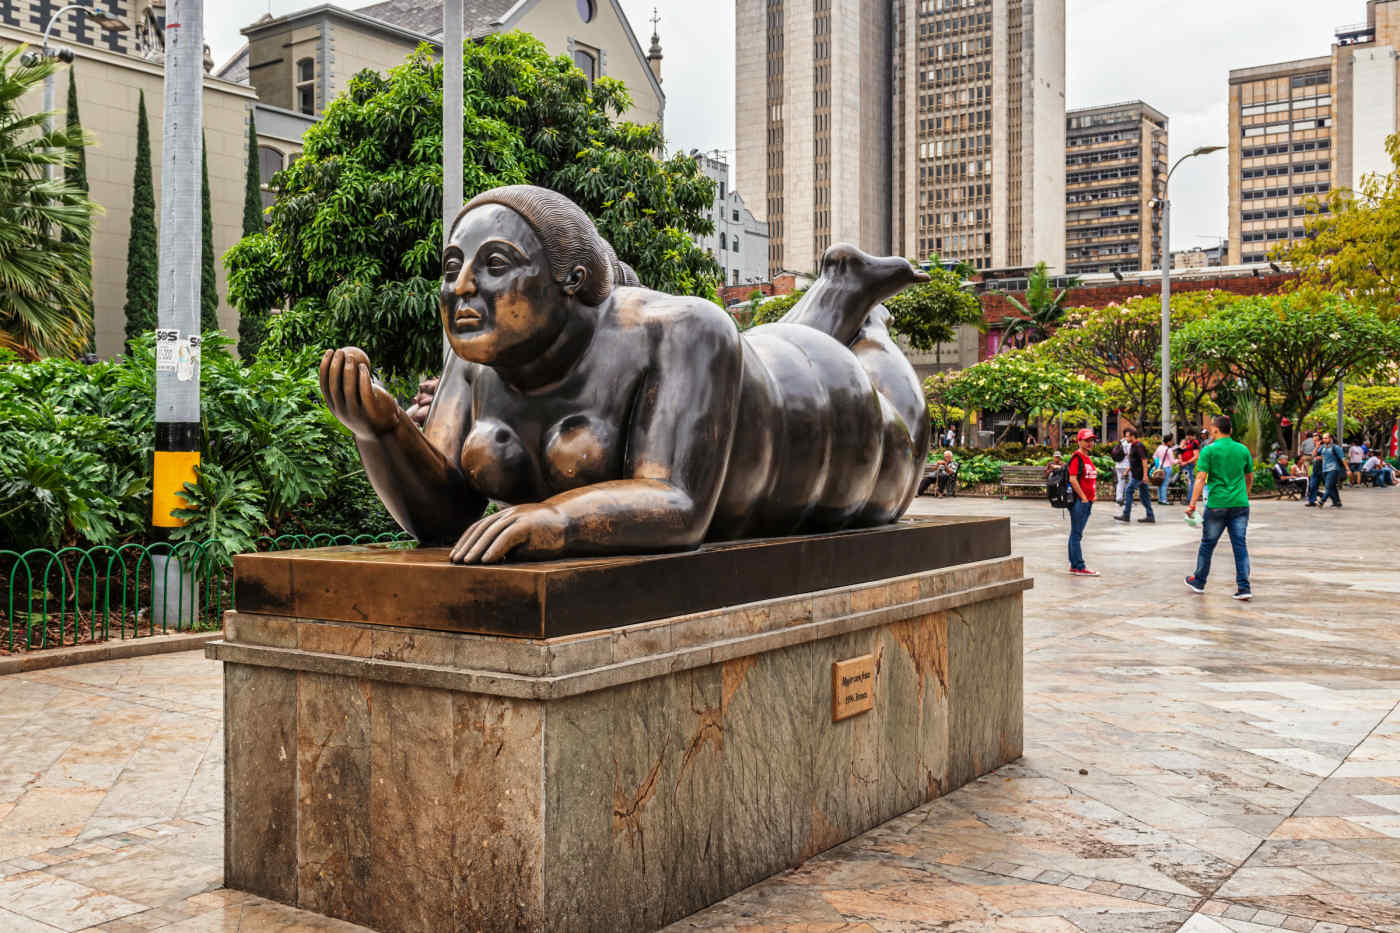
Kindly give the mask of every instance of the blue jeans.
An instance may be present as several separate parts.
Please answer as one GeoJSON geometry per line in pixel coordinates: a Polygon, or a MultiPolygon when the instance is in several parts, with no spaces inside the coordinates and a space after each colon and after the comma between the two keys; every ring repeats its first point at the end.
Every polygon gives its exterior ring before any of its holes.
{"type": "Polygon", "coordinates": [[[1123,518],[1130,518],[1135,497],[1140,496],[1147,513],[1146,517],[1150,519],[1156,519],[1152,506],[1151,486],[1145,480],[1129,479],[1124,505],[1123,518]]]}
{"type": "Polygon", "coordinates": [[[1070,568],[1074,570],[1081,570],[1086,568],[1082,552],[1082,537],[1093,507],[1093,501],[1076,500],[1070,507],[1070,520],[1071,524],[1068,545],[1068,552],[1070,568]]]}
{"type": "Polygon", "coordinates": [[[1164,477],[1160,485],[1158,499],[1159,503],[1163,505],[1168,505],[1168,488],[1173,478],[1174,467],[1163,467],[1164,477]]]}
{"type": "Polygon", "coordinates": [[[1193,576],[1198,585],[1205,586],[1210,570],[1212,554],[1222,534],[1228,531],[1235,563],[1237,589],[1244,592],[1250,592],[1250,565],[1246,543],[1246,534],[1249,517],[1248,506],[1214,509],[1207,508],[1204,513],[1203,535],[1198,554],[1198,563],[1193,576]]]}
{"type": "Polygon", "coordinates": [[[1342,503],[1339,496],[1338,486],[1343,474],[1342,470],[1333,470],[1324,472],[1324,492],[1321,499],[1324,503],[1330,499],[1334,505],[1340,507],[1342,503]]]}

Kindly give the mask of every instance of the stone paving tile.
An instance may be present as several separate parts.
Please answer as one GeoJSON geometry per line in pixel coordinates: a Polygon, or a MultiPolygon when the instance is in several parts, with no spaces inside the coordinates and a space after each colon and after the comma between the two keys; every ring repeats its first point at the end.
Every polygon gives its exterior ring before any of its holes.
{"type": "MultiPolygon", "coordinates": [[[[1400,573],[1376,567],[1366,546],[1400,547],[1400,497],[1364,489],[1347,494],[1352,509],[1321,515],[1289,503],[1260,503],[1251,518],[1256,600],[1244,606],[1228,600],[1228,551],[1217,553],[1223,575],[1203,598],[1181,587],[1198,537],[1169,511],[1156,527],[1119,527],[1099,508],[1085,540],[1089,560],[1105,577],[1083,581],[1063,573],[1065,523],[1040,501],[918,500],[921,512],[1013,515],[1014,545],[1037,584],[1026,596],[1026,755],[1016,763],[674,925],[672,929],[861,933],[926,930],[1248,933],[1285,930],[1331,933],[1400,930],[1400,650],[1387,628],[1400,573]],[[1335,536],[1319,563],[1317,534],[1335,536]]],[[[0,931],[102,930],[177,933],[360,929],[221,888],[223,737],[218,666],[191,652],[0,677],[0,727],[8,742],[0,763],[0,931]]]]}

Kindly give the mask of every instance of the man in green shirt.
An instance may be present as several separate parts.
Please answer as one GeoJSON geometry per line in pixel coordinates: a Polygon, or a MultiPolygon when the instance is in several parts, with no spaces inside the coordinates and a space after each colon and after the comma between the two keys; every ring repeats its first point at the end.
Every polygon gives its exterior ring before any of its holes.
{"type": "Polygon", "coordinates": [[[1249,512],[1249,495],[1252,490],[1254,467],[1253,457],[1249,449],[1231,438],[1232,422],[1228,415],[1214,417],[1210,430],[1212,442],[1202,449],[1196,467],[1195,482],[1185,516],[1193,516],[1207,484],[1209,488],[1209,503],[1204,513],[1203,534],[1195,572],[1184,580],[1192,592],[1203,593],[1210,569],[1212,554],[1222,534],[1228,531],[1236,567],[1236,591],[1232,596],[1238,600],[1251,600],[1250,567],[1246,541],[1249,512]]]}

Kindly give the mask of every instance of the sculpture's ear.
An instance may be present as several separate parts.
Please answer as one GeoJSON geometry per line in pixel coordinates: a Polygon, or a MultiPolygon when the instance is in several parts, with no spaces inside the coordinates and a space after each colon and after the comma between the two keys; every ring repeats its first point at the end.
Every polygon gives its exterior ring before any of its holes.
{"type": "Polygon", "coordinates": [[[587,282],[589,273],[586,267],[581,264],[572,268],[563,283],[563,290],[566,295],[575,296],[584,286],[587,282]]]}

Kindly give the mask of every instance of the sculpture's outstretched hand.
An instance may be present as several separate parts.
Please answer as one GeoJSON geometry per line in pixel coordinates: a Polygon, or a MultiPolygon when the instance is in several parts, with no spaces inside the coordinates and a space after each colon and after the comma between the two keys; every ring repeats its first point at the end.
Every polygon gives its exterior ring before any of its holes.
{"type": "Polygon", "coordinates": [[[363,351],[354,346],[326,352],[320,364],[320,387],[327,406],[336,417],[359,438],[368,439],[393,431],[402,413],[391,395],[372,379],[369,359],[363,351]]]}
{"type": "Polygon", "coordinates": [[[568,519],[559,509],[544,503],[527,503],[503,509],[474,523],[463,533],[450,553],[451,562],[459,564],[480,563],[485,564],[502,562],[509,556],[530,559],[545,559],[560,555],[564,549],[568,519]]]}

